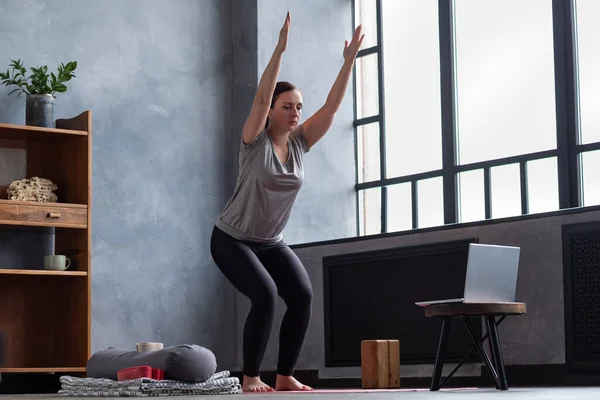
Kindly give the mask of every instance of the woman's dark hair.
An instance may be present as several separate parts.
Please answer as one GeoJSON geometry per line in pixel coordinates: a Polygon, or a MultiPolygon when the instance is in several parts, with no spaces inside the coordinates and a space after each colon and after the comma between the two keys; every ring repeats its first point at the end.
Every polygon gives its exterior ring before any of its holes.
{"type": "MultiPolygon", "coordinates": [[[[297,89],[294,85],[289,82],[283,81],[279,81],[281,82],[277,82],[274,90],[271,103],[270,108],[273,108],[276,101],[280,94],[297,89]]],[[[268,121],[269,123],[268,116],[265,123],[265,130],[268,126],[268,121]]]]}

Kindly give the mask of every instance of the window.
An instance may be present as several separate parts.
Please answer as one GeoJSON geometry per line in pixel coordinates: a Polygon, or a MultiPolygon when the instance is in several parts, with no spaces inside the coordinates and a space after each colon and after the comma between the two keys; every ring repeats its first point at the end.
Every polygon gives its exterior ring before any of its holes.
{"type": "Polygon", "coordinates": [[[529,213],[539,213],[553,211],[559,209],[559,194],[558,181],[556,178],[558,174],[557,157],[549,157],[551,158],[540,159],[527,162],[525,166],[527,178],[526,183],[526,188],[528,195],[528,202],[526,206],[529,213]],[[552,180],[547,178],[552,176],[552,180]]]}
{"type": "Polygon", "coordinates": [[[600,38],[600,0],[576,0],[576,10],[578,69],[580,116],[580,125],[581,129],[579,143],[586,144],[600,141],[600,53],[598,49],[598,38],[600,38]]]}
{"type": "Polygon", "coordinates": [[[593,172],[600,169],[600,56],[596,43],[600,33],[600,0],[527,0],[480,1],[473,0],[354,0],[354,26],[363,23],[367,35],[357,57],[355,72],[355,111],[359,235],[365,235],[555,211],[560,209],[600,204],[600,191],[593,172]]]}
{"type": "Polygon", "coordinates": [[[600,187],[598,184],[598,171],[600,171],[600,151],[593,151],[589,152],[585,152],[581,154],[581,158],[583,181],[583,204],[586,206],[596,205],[600,204],[600,187]]]}
{"type": "Polygon", "coordinates": [[[386,177],[394,177],[419,173],[442,168],[441,145],[441,113],[438,17],[437,1],[425,0],[412,0],[406,1],[388,0],[382,2],[382,28],[383,78],[384,82],[385,135],[386,177]]]}
{"type": "Polygon", "coordinates": [[[600,187],[597,176],[600,169],[600,111],[600,55],[597,40],[600,35],[600,26],[598,22],[600,18],[600,1],[594,0],[577,0],[575,13],[577,44],[576,52],[577,58],[579,118],[578,153],[579,173],[581,184],[580,194],[583,206],[600,205],[600,187]]]}
{"type": "Polygon", "coordinates": [[[556,148],[556,133],[552,22],[552,2],[547,0],[505,0],[499,1],[455,0],[455,37],[458,157],[460,164],[466,164],[556,148]]]}

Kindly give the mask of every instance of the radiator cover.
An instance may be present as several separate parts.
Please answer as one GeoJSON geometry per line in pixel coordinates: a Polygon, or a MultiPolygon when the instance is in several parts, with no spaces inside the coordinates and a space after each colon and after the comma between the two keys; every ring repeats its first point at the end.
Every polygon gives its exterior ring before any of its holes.
{"type": "Polygon", "coordinates": [[[562,230],[563,250],[564,311],[565,315],[565,345],[567,369],[572,372],[600,372],[600,221],[587,223],[564,225],[562,230]]]}
{"type": "MultiPolygon", "coordinates": [[[[324,257],[323,262],[325,367],[360,366],[360,341],[371,339],[399,339],[401,364],[434,364],[441,327],[441,319],[425,317],[423,309],[414,304],[418,301],[453,298],[459,298],[463,295],[469,243],[477,242],[477,238],[464,240],[324,257]]],[[[456,319],[452,325],[446,357],[446,361],[459,361],[473,346],[463,323],[456,319]]],[[[481,335],[481,318],[472,318],[477,333],[481,335]]],[[[478,360],[477,353],[473,352],[469,360],[478,360]]]]}

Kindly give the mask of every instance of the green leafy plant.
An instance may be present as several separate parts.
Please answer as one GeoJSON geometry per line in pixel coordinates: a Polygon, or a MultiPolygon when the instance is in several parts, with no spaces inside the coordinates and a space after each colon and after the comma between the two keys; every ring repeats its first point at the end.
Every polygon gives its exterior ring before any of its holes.
{"type": "Polygon", "coordinates": [[[76,75],[72,72],[77,68],[77,61],[71,61],[66,64],[62,63],[58,66],[57,74],[52,72],[48,75],[48,67],[44,65],[40,67],[30,67],[31,74],[26,76],[27,71],[20,59],[16,60],[11,60],[9,67],[13,70],[7,69],[6,73],[0,71],[0,78],[2,83],[7,87],[13,85],[18,87],[9,93],[9,97],[12,93],[19,92],[19,96],[22,94],[51,94],[54,98],[56,93],[63,93],[68,89],[64,83],[69,81],[76,75]]]}

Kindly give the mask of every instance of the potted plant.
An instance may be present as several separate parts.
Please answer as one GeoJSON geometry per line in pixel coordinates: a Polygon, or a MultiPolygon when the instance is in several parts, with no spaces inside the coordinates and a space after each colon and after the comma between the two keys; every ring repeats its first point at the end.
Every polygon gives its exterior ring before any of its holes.
{"type": "Polygon", "coordinates": [[[31,74],[26,76],[27,71],[20,59],[16,60],[12,60],[6,72],[0,72],[1,83],[8,87],[12,85],[18,86],[8,94],[10,95],[18,91],[19,96],[24,93],[26,96],[26,125],[46,127],[55,127],[54,114],[54,99],[56,93],[64,93],[67,89],[65,83],[71,80],[75,75],[73,73],[77,66],[77,61],[71,61],[66,64],[62,63],[58,66],[57,74],[52,73],[48,74],[48,67],[45,65],[38,67],[30,67],[31,74]]]}

